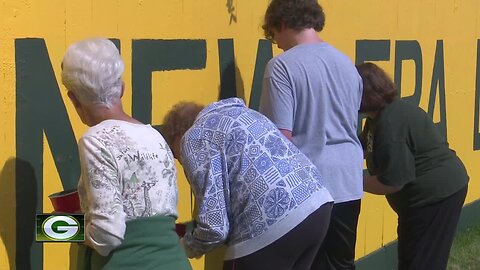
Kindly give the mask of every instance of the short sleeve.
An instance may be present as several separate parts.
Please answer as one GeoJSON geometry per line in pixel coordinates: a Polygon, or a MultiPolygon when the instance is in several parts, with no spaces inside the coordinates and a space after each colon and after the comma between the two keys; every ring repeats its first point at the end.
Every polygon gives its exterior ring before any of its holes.
{"type": "Polygon", "coordinates": [[[408,146],[405,142],[390,142],[379,147],[374,150],[374,157],[377,168],[377,174],[379,181],[388,186],[401,186],[407,184],[415,179],[415,161],[414,156],[408,146]]]}
{"type": "Polygon", "coordinates": [[[292,83],[289,79],[287,70],[279,63],[271,60],[266,69],[263,81],[262,92],[259,109],[259,111],[272,121],[279,129],[285,129],[293,132],[293,120],[295,116],[295,111],[293,91],[293,87],[292,83]]]}

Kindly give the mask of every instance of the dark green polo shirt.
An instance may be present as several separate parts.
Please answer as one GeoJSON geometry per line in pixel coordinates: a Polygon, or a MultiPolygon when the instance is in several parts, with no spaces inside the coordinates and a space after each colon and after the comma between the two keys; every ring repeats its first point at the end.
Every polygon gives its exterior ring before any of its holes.
{"type": "Polygon", "coordinates": [[[445,138],[438,130],[429,116],[421,108],[400,99],[396,99],[379,113],[375,119],[368,118],[360,138],[364,147],[369,173],[378,176],[379,181],[386,185],[393,186],[405,185],[400,191],[386,196],[393,209],[397,212],[405,207],[415,207],[427,205],[436,202],[453,194],[467,185],[469,179],[465,167],[454,151],[450,149],[445,138]]]}

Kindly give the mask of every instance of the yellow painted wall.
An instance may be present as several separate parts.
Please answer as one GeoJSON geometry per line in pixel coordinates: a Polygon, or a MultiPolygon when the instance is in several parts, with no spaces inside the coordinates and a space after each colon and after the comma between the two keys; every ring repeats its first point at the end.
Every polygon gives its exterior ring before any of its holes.
{"type": "MultiPolygon", "coordinates": [[[[160,125],[167,108],[181,100],[194,100],[205,104],[217,100],[220,81],[218,40],[233,38],[237,71],[237,87],[243,87],[248,102],[252,84],[258,41],[262,38],[261,21],[268,2],[264,0],[241,1],[237,0],[172,0],[168,1],[142,0],[61,1],[17,0],[2,0],[0,4],[0,234],[0,269],[9,269],[15,260],[15,231],[23,224],[15,224],[16,93],[16,83],[15,40],[22,38],[40,38],[45,40],[49,55],[76,138],[80,137],[86,128],[79,120],[60,82],[60,63],[67,45],[85,37],[98,36],[117,38],[121,41],[121,53],[126,65],[125,76],[127,91],[123,101],[127,111],[131,109],[132,61],[132,39],[206,39],[206,64],[204,69],[154,72],[152,76],[152,122],[160,125]]],[[[422,93],[419,106],[427,109],[432,77],[437,40],[443,40],[444,52],[447,124],[449,142],[464,162],[472,178],[466,202],[471,202],[480,198],[480,171],[477,165],[480,153],[473,150],[475,81],[476,77],[477,41],[480,37],[479,29],[480,3],[475,0],[368,0],[360,1],[338,0],[321,1],[326,13],[326,27],[320,36],[355,60],[357,40],[390,40],[390,60],[378,63],[393,75],[397,40],[415,40],[420,45],[423,64],[422,93]]],[[[366,195],[362,205],[362,211],[358,227],[357,258],[362,257],[396,238],[396,218],[383,197],[366,195]]],[[[44,139],[43,184],[43,212],[53,211],[47,195],[62,189],[48,140],[44,139]]],[[[44,244],[43,269],[69,269],[69,244],[55,244],[44,244]]],[[[179,208],[181,221],[190,219],[190,193],[184,177],[180,172],[179,187],[180,193],[179,208]]],[[[414,62],[403,61],[402,96],[411,95],[414,87],[414,62]]],[[[204,259],[191,261],[195,269],[204,269],[204,259]]],[[[439,121],[439,113],[435,112],[435,120],[439,121]]],[[[281,53],[275,47],[274,54],[281,53]]]]}

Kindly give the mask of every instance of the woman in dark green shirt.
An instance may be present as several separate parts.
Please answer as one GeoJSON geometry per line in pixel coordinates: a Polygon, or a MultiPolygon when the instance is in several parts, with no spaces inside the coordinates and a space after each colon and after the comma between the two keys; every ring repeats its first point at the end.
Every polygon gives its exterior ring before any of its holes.
{"type": "Polygon", "coordinates": [[[365,153],[369,175],[364,175],[364,190],[374,194],[385,195],[390,205],[398,215],[398,247],[399,269],[446,269],[450,249],[461,210],[466,196],[469,177],[463,164],[454,151],[450,149],[445,137],[440,133],[430,117],[420,108],[397,97],[397,93],[394,84],[382,69],[370,62],[356,66],[363,80],[364,88],[360,112],[368,116],[364,129],[360,137],[365,153]]]}

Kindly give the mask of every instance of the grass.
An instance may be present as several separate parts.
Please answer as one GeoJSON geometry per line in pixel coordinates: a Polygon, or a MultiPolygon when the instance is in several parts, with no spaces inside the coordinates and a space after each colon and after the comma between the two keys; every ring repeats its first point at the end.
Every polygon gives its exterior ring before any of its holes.
{"type": "Polygon", "coordinates": [[[447,269],[450,270],[480,270],[480,224],[476,224],[457,235],[455,239],[451,250],[450,255],[449,261],[447,269]]]}

